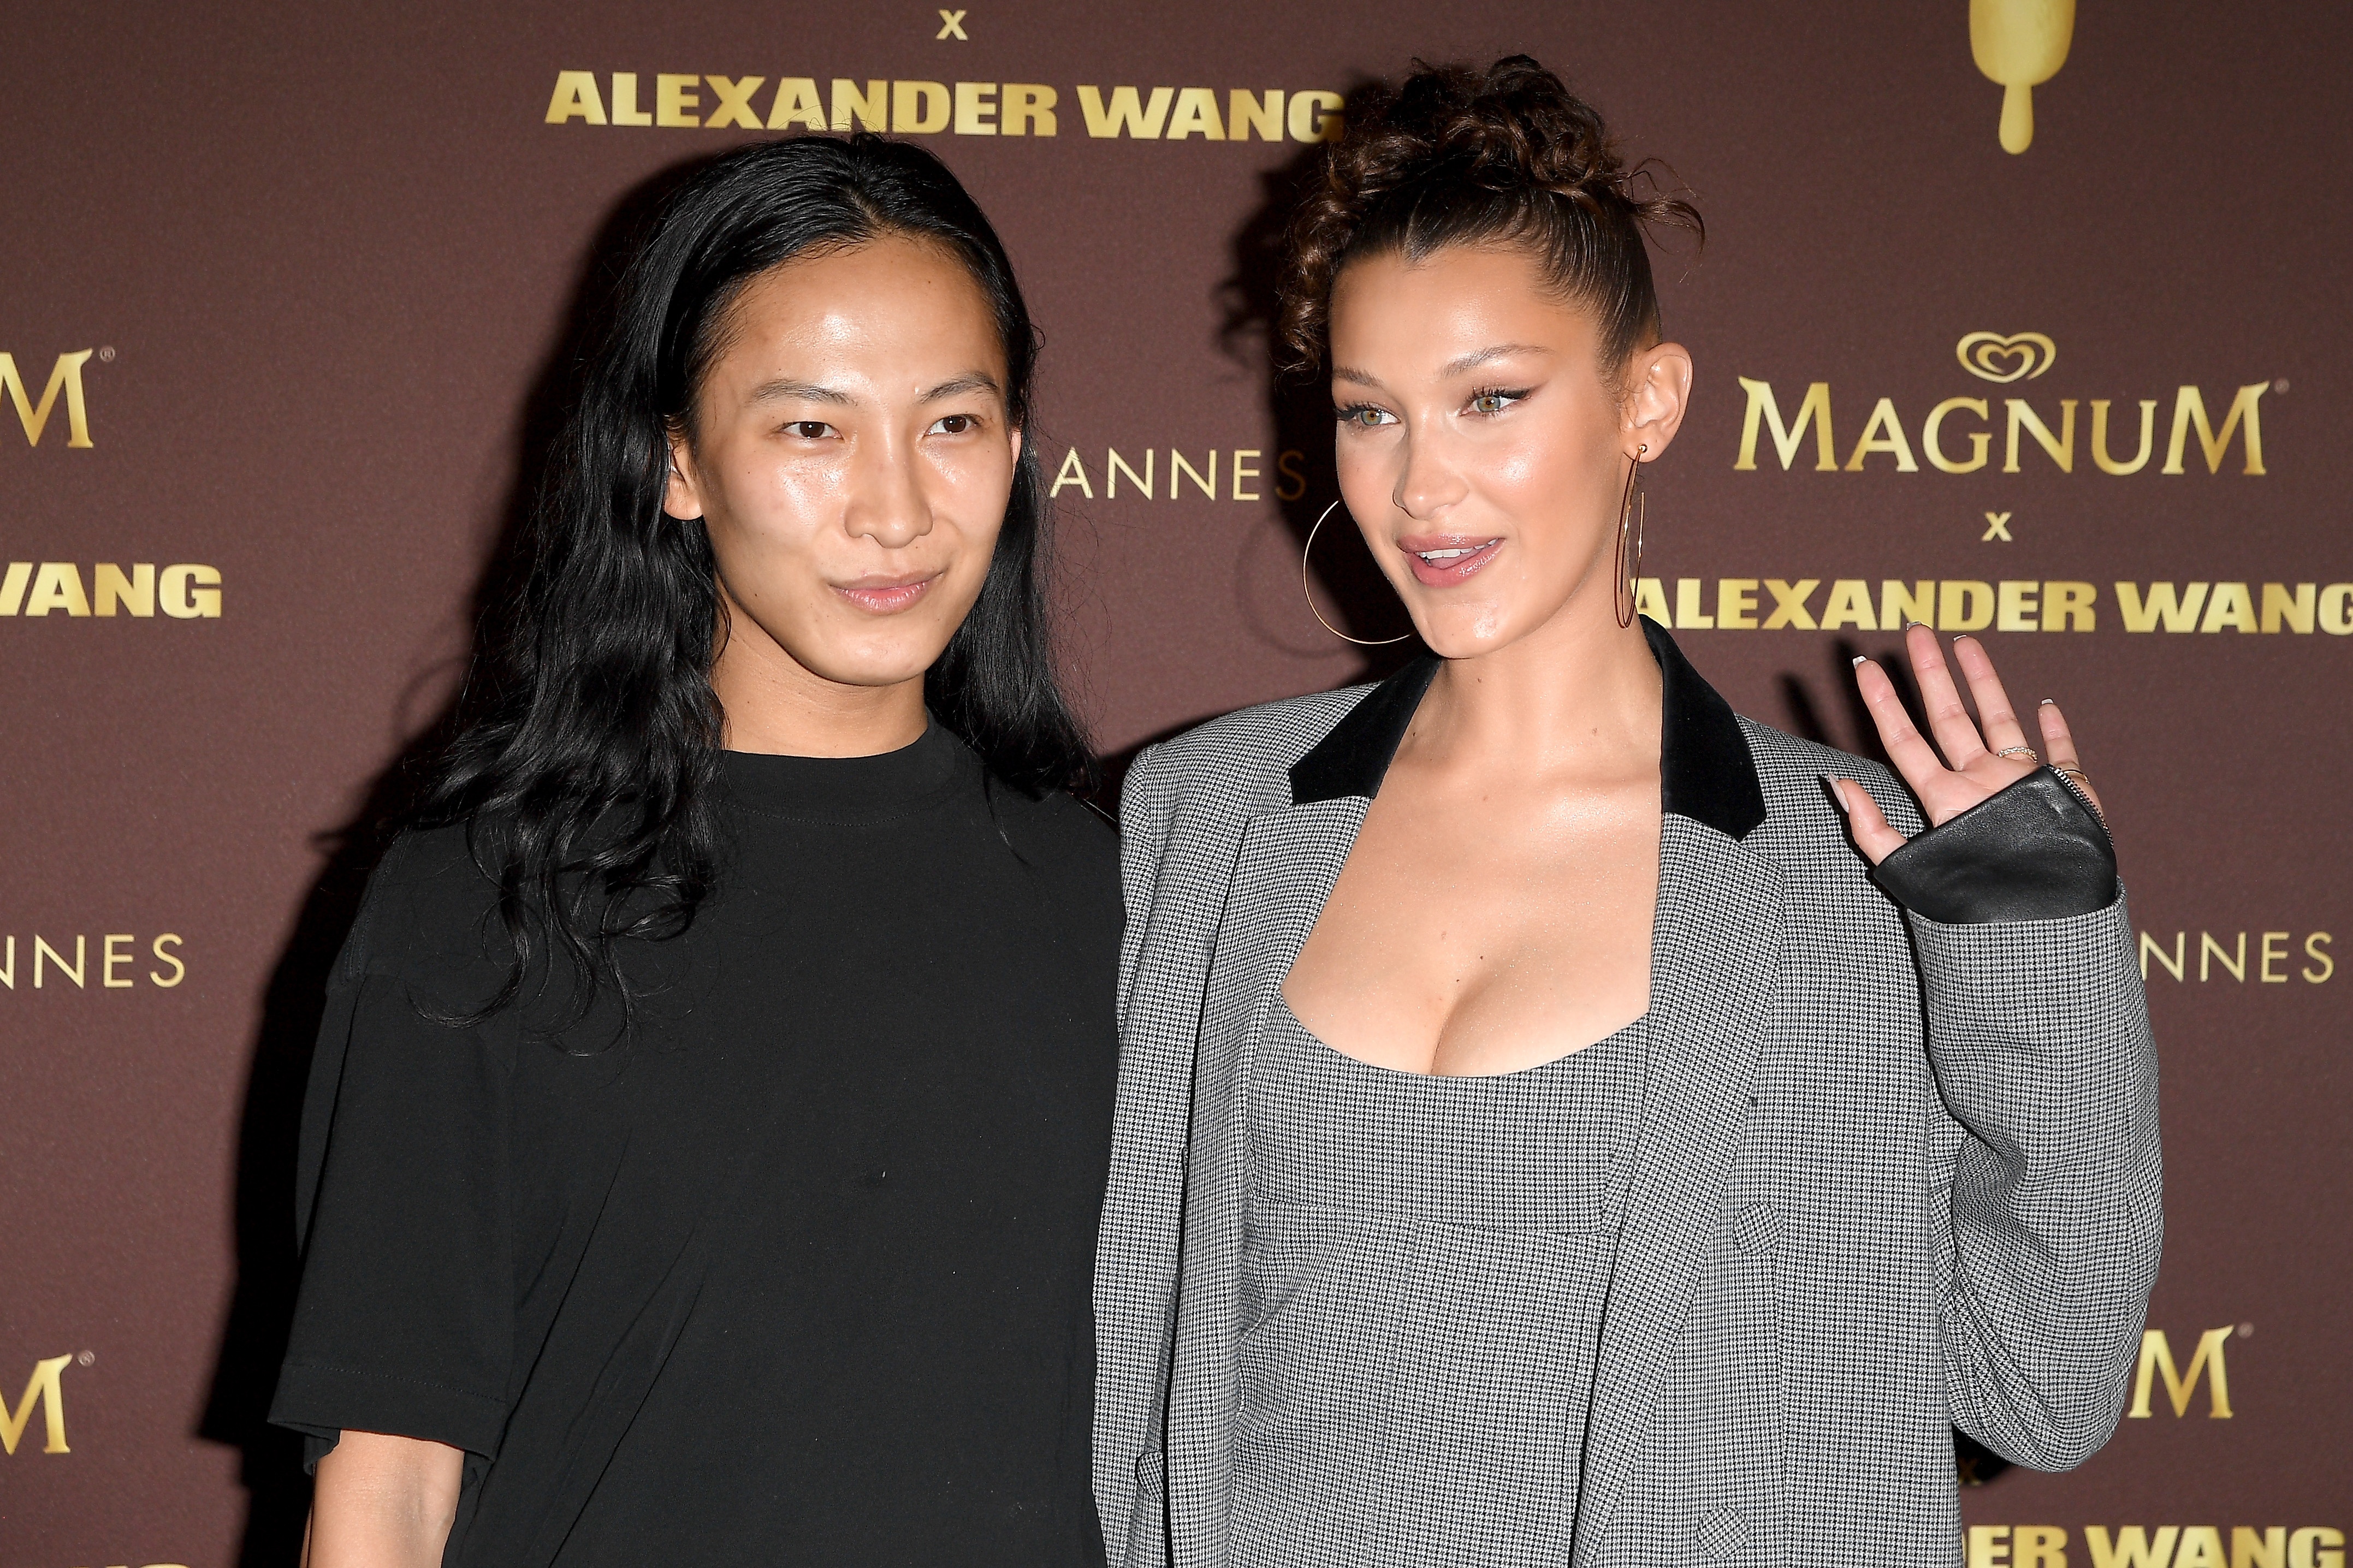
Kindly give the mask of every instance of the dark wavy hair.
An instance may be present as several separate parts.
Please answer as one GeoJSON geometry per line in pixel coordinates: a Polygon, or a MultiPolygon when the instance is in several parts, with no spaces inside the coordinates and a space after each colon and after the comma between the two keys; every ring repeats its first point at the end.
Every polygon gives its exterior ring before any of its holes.
{"type": "Polygon", "coordinates": [[[1345,136],[1325,153],[1322,172],[1295,213],[1281,289],[1280,345],[1289,370],[1303,372],[1320,366],[1327,348],[1329,299],[1334,281],[1350,260],[1389,252],[1418,261],[1449,246],[1491,244],[1523,247],[1536,256],[1554,289],[1593,308],[1600,324],[1604,363],[1615,369],[1659,327],[1659,306],[1646,245],[1647,231],[1659,226],[1686,229],[1704,240],[1704,225],[1694,206],[1683,198],[1658,194],[1653,160],[1629,170],[1598,112],[1532,58],[1514,54],[1484,69],[1414,61],[1415,71],[1398,84],[1359,90],[1349,101],[1345,136]]]}
{"type": "MultiPolygon", "coordinates": [[[[421,826],[466,824],[476,861],[495,882],[512,962],[504,985],[468,1019],[480,1019],[515,1002],[529,980],[571,971],[575,1016],[608,984],[630,1010],[616,944],[683,933],[719,882],[727,847],[717,803],[723,714],[709,677],[727,627],[705,525],[664,514],[670,431],[689,426],[700,384],[721,350],[730,306],[748,281],[786,261],[896,234],[939,243],[963,261],[990,302],[1007,361],[1009,417],[1028,426],[1038,341],[1003,245],[978,206],[938,159],[916,146],[861,134],[760,142],[718,157],[670,194],[622,272],[603,327],[586,355],[577,400],[552,452],[522,541],[521,588],[486,618],[451,742],[413,821],[421,826]]],[[[1085,736],[1057,686],[1047,606],[1048,505],[1030,440],[1024,440],[990,567],[975,605],[924,679],[930,713],[980,754],[991,780],[1029,795],[1084,785],[1093,774],[1085,736]]]]}

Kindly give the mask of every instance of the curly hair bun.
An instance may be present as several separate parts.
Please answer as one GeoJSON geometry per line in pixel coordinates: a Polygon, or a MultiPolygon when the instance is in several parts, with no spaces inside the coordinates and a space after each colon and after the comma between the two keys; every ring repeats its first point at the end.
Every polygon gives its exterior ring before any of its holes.
{"type": "Polygon", "coordinates": [[[1366,105],[1368,131],[1356,188],[1368,195],[1384,178],[1400,184],[1444,163],[1460,164],[1455,172],[1485,188],[1500,192],[1536,186],[1562,195],[1616,195],[1623,164],[1598,111],[1568,91],[1559,78],[1524,55],[1502,60],[1483,74],[1461,67],[1423,68],[1404,82],[1386,104],[1366,105]]]}
{"type": "Polygon", "coordinates": [[[1349,105],[1345,137],[1327,152],[1322,175],[1295,215],[1282,289],[1282,342],[1294,367],[1313,367],[1324,357],[1331,286],[1342,267],[1360,256],[1396,250],[1416,260],[1452,244],[1503,244],[1525,247],[1540,259],[1553,286],[1597,310],[1610,362],[1620,363],[1658,323],[1658,307],[1647,254],[1647,229],[1662,224],[1704,236],[1700,216],[1687,200],[1657,194],[1651,163],[1629,170],[1598,111],[1532,58],[1515,54],[1482,70],[1462,65],[1431,66],[1419,60],[1404,81],[1361,91],[1349,105]]]}

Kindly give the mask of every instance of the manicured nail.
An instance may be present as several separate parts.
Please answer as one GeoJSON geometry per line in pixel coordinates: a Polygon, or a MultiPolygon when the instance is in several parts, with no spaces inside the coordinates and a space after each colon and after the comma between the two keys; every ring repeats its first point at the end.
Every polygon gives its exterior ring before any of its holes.
{"type": "Polygon", "coordinates": [[[1829,785],[1834,800],[1842,813],[1851,816],[1851,809],[1846,797],[1843,784],[1837,780],[1824,780],[1829,785]]]}
{"type": "Polygon", "coordinates": [[[2055,705],[2054,700],[2045,698],[2041,700],[2040,706],[2052,706],[2055,705]]]}
{"type": "Polygon", "coordinates": [[[1907,619],[1905,628],[1907,632],[1911,629],[1921,626],[1926,624],[1915,619],[1907,619]]]}
{"type": "Polygon", "coordinates": [[[1855,656],[1852,661],[1852,666],[1859,667],[1868,662],[1867,656],[1855,656]]]}

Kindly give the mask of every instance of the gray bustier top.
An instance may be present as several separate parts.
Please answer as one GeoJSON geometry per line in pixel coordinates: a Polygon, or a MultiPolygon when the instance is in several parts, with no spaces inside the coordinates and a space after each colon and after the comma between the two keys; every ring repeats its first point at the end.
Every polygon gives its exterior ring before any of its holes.
{"type": "Polygon", "coordinates": [[[1240,1373],[1229,1559],[1234,1567],[1565,1563],[1577,1498],[1597,1338],[1627,1167],[1640,1123],[1645,1052],[1642,1020],[1576,1054],[1529,1070],[1494,1077],[1434,1077],[1374,1068],[1331,1049],[1306,1031],[1278,996],[1257,1049],[1249,1095],[1252,1190],[1243,1259],[1240,1373]]]}

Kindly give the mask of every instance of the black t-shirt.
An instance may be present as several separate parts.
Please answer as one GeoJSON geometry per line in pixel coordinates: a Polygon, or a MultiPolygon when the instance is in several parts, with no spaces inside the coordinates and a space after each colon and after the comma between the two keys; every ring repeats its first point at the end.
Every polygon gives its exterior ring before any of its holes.
{"type": "Polygon", "coordinates": [[[617,1042],[609,1004],[553,1040],[533,1029],[534,1003],[457,1028],[427,1017],[480,1005],[505,974],[493,896],[458,828],[405,837],[378,872],[338,970],[305,1115],[303,1282],[272,1420],[327,1438],[346,1427],[432,1439],[468,1450],[466,1486],[446,1563],[512,1568],[557,1563],[1066,1564],[1103,1560],[1089,1481],[1092,1251],[1107,1166],[1115,1069],[1114,968],[1121,914],[1113,831],[1066,795],[1034,801],[987,782],[975,754],[938,726],[901,752],[849,760],[726,754],[726,816],[734,842],[719,889],[682,936],[631,945],[624,962],[641,997],[633,1033],[617,1042]]]}

